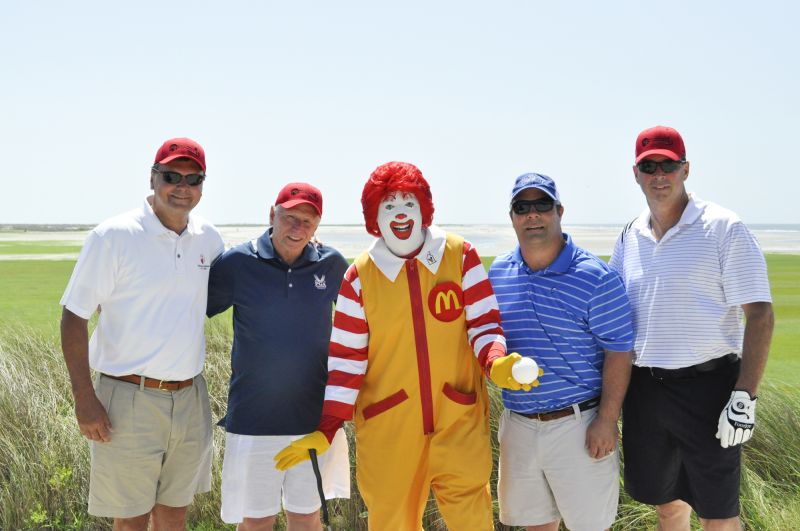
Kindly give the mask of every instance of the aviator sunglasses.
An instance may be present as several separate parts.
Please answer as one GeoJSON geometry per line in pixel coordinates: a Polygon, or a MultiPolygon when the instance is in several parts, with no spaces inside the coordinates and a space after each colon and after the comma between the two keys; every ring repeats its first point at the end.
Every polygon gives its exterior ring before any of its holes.
{"type": "Polygon", "coordinates": [[[637,164],[637,168],[642,172],[648,174],[654,174],[659,166],[665,174],[671,173],[677,170],[685,161],[682,160],[676,161],[666,159],[659,162],[651,160],[644,160],[638,163],[637,164]]]}
{"type": "Polygon", "coordinates": [[[162,175],[163,180],[170,185],[176,185],[180,183],[185,176],[186,183],[190,186],[198,186],[203,182],[206,176],[203,174],[197,173],[189,174],[184,176],[180,173],[172,171],[165,171],[154,165],[152,170],[162,175]]]}
{"type": "Polygon", "coordinates": [[[511,207],[514,214],[521,215],[528,214],[533,208],[537,212],[542,213],[551,211],[556,203],[552,198],[541,198],[534,200],[517,200],[512,202],[511,207]]]}

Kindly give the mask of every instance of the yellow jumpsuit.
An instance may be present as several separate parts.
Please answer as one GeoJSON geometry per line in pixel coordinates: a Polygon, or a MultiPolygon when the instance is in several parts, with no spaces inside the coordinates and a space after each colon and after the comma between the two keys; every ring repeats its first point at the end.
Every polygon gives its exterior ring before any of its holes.
{"type": "Polygon", "coordinates": [[[356,259],[364,310],[369,327],[368,367],[355,404],[357,482],[368,509],[370,530],[396,531],[421,529],[421,519],[431,488],[449,531],[479,531],[493,529],[492,506],[488,483],[492,467],[490,444],[487,390],[485,380],[468,341],[464,310],[452,320],[441,320],[435,314],[451,319],[463,303],[447,291],[461,290],[463,239],[448,233],[444,256],[435,275],[415,260],[408,260],[394,282],[388,280],[365,253],[356,259]]]}

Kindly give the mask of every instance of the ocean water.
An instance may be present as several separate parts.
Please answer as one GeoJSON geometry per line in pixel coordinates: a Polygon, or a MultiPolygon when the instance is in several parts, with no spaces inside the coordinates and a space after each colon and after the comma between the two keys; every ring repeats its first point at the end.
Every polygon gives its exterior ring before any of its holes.
{"type": "MultiPolygon", "coordinates": [[[[475,246],[481,256],[495,256],[509,251],[516,246],[516,237],[511,225],[441,225],[447,230],[461,235],[475,246]]],[[[344,256],[352,258],[368,247],[373,239],[361,225],[321,225],[316,233],[319,240],[338,249],[344,256]]],[[[750,225],[751,229],[766,253],[800,254],[800,225],[750,225]]],[[[564,225],[563,230],[570,234],[576,244],[598,255],[610,255],[622,225],[564,225]]],[[[18,228],[0,231],[0,242],[29,241],[50,241],[83,243],[89,228],[78,230],[58,230],[54,227],[27,226],[24,231],[18,228]]],[[[265,230],[265,226],[245,225],[241,226],[218,226],[228,247],[259,237],[265,230]]],[[[54,254],[20,255],[0,254],[0,259],[75,259],[77,254],[54,254]]]]}

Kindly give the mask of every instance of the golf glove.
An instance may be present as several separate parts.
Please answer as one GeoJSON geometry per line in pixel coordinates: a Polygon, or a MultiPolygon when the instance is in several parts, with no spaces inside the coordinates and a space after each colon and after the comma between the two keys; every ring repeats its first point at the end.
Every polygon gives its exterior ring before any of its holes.
{"type": "Polygon", "coordinates": [[[727,404],[720,415],[716,436],[720,441],[721,447],[726,448],[743,443],[751,438],[755,423],[755,410],[757,397],[751,397],[748,391],[734,390],[727,404]]]}
{"type": "Polygon", "coordinates": [[[492,381],[499,387],[511,390],[520,390],[529,391],[531,388],[539,385],[538,379],[530,384],[522,384],[512,377],[512,368],[515,362],[521,359],[521,355],[517,353],[511,353],[509,355],[495,359],[492,363],[489,376],[492,381]]]}
{"type": "Polygon", "coordinates": [[[324,434],[320,431],[316,431],[312,433],[292,442],[291,444],[280,451],[274,458],[276,463],[275,467],[279,470],[284,471],[306,460],[310,459],[309,450],[314,449],[319,456],[331,446],[324,434]]]}

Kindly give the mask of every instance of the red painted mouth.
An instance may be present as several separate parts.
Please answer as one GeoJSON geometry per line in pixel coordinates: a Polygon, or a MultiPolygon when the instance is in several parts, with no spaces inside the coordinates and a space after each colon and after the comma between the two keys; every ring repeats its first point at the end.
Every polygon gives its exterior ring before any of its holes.
{"type": "Polygon", "coordinates": [[[394,236],[401,240],[407,240],[411,236],[414,224],[414,221],[409,219],[409,220],[402,222],[393,221],[389,224],[394,236]]]}

